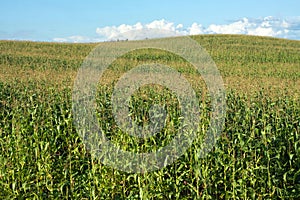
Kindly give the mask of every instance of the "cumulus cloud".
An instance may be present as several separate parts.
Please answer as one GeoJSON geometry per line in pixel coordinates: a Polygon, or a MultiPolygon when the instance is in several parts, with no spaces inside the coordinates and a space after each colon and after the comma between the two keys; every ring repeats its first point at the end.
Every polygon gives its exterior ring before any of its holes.
{"type": "Polygon", "coordinates": [[[234,22],[230,24],[224,25],[217,25],[213,24],[208,27],[205,31],[206,33],[223,34],[241,34],[246,32],[246,30],[247,26],[251,26],[253,24],[249,23],[249,22],[247,18],[244,18],[244,19],[234,22]]]}
{"type": "Polygon", "coordinates": [[[143,25],[139,22],[134,25],[129,25],[123,24],[119,26],[108,26],[101,28],[97,28],[95,32],[101,36],[102,36],[108,40],[109,40],[116,37],[117,36],[123,33],[125,33],[129,31],[138,30],[143,29],[143,25]]]}
{"type": "Polygon", "coordinates": [[[187,28],[188,32],[190,35],[203,34],[204,32],[204,30],[201,24],[194,23],[189,27],[187,28]]]}
{"type": "Polygon", "coordinates": [[[172,22],[169,22],[164,19],[160,19],[162,20],[155,20],[149,23],[145,24],[143,24],[139,22],[133,25],[121,24],[123,25],[115,26],[107,26],[102,28],[98,28],[96,29],[96,33],[107,40],[127,39],[131,40],[136,39],[155,38],[160,37],[164,37],[176,35],[181,35],[185,34],[185,30],[180,30],[183,28],[183,24],[180,24],[176,25],[172,22]],[[138,30],[140,35],[136,35],[138,30]],[[151,31],[151,34],[147,33],[151,31]],[[143,30],[145,31],[140,31],[143,30]],[[155,30],[157,31],[152,31],[155,30]]]}
{"type": "Polygon", "coordinates": [[[244,18],[230,24],[224,25],[215,25],[213,24],[208,27],[205,31],[207,33],[228,34],[236,34],[257,35],[262,36],[283,37],[288,37],[287,33],[290,32],[286,29],[289,27],[289,23],[287,21],[272,17],[264,17],[266,18],[258,19],[252,19],[244,18]]]}
{"type": "Polygon", "coordinates": [[[99,38],[92,38],[81,36],[72,36],[65,38],[55,38],[54,41],[61,42],[94,42],[101,41],[122,40],[126,39],[131,40],[151,38],[164,37],[179,35],[213,34],[242,34],[251,35],[268,36],[293,39],[300,39],[300,17],[283,19],[270,16],[268,17],[254,19],[248,18],[244,18],[225,24],[212,24],[206,27],[199,23],[195,22],[188,26],[184,26],[183,24],[177,24],[173,22],[170,22],[164,19],[159,20],[155,20],[149,23],[142,24],[141,22],[132,25],[126,24],[122,24],[118,26],[109,26],[96,28],[96,32],[99,38]]]}

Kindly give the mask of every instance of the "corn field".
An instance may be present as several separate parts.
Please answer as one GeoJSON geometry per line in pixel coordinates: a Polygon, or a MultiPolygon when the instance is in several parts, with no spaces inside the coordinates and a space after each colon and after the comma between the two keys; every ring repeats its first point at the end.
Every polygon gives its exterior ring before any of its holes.
{"type": "Polygon", "coordinates": [[[113,62],[100,81],[97,96],[97,114],[100,127],[114,144],[127,151],[138,152],[149,152],[164,146],[174,137],[180,117],[179,106],[175,95],[167,89],[157,86],[141,88],[133,94],[130,104],[133,119],[142,125],[149,117],[149,110],[152,103],[165,105],[167,112],[166,125],[159,134],[144,140],[127,135],[118,128],[111,112],[111,94],[117,79],[125,72],[142,63],[156,61],[173,67],[189,80],[198,97],[201,110],[198,137],[184,154],[172,164],[156,171],[144,173],[127,173],[108,167],[92,156],[86,148],[73,123],[72,102],[72,87],[77,72],[86,56],[98,44],[79,44],[45,43],[18,41],[0,41],[0,199],[190,199],[300,199],[300,41],[295,41],[263,37],[232,35],[198,35],[192,37],[207,51],[215,62],[223,78],[226,89],[226,117],[222,133],[212,151],[202,158],[198,155],[203,138],[203,134],[209,125],[211,108],[209,96],[203,80],[186,61],[171,53],[153,49],[146,49],[130,52],[113,62]]]}

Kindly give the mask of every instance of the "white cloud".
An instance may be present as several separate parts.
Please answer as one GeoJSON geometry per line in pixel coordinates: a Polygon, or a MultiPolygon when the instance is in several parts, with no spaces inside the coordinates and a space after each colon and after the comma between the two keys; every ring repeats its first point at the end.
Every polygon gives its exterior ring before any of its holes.
{"type": "Polygon", "coordinates": [[[102,28],[98,28],[96,29],[96,33],[107,40],[128,39],[130,40],[135,39],[141,39],[157,37],[165,37],[169,35],[169,34],[173,35],[172,33],[176,34],[175,35],[183,34],[186,32],[179,30],[183,28],[183,24],[179,24],[175,26],[174,22],[169,22],[164,19],[160,19],[162,20],[155,20],[147,24],[143,24],[139,22],[134,25],[130,25],[124,24],[117,26],[107,26],[102,28]],[[155,35],[149,35],[147,32],[149,31],[153,33],[155,35]],[[138,29],[140,33],[141,32],[140,35],[136,35],[138,29]],[[154,31],[150,31],[151,30],[161,30],[156,33],[154,31]],[[146,31],[140,31],[141,30],[145,30],[146,31]]]}
{"type": "Polygon", "coordinates": [[[53,38],[53,41],[56,42],[66,42],[79,43],[94,42],[98,42],[102,40],[98,38],[85,37],[85,36],[74,35],[76,36],[71,36],[63,38],[53,38]]]}
{"type": "Polygon", "coordinates": [[[245,34],[247,29],[247,27],[251,27],[253,24],[249,22],[250,21],[246,18],[242,18],[244,19],[237,21],[230,24],[224,25],[217,25],[213,24],[209,26],[206,30],[207,33],[226,34],[245,34]]]}
{"type": "Polygon", "coordinates": [[[136,30],[140,30],[144,28],[142,24],[139,22],[134,25],[129,25],[123,24],[119,26],[107,26],[103,28],[98,28],[96,29],[96,33],[108,40],[112,39],[121,34],[130,31],[136,30]]]}
{"type": "MultiPolygon", "coordinates": [[[[212,24],[203,32],[207,33],[228,34],[243,34],[250,35],[267,36],[278,37],[289,38],[289,36],[290,30],[288,29],[292,26],[288,20],[276,18],[271,16],[259,19],[252,19],[244,18],[235,22],[229,24],[223,25],[216,25],[212,24]]],[[[300,19],[296,24],[300,25],[300,19]]],[[[297,38],[300,39],[300,33],[297,38]]],[[[294,39],[296,38],[292,38],[290,39],[294,39]]]]}
{"type": "Polygon", "coordinates": [[[115,40],[120,39],[120,40],[129,39],[129,40],[162,37],[178,35],[214,34],[237,34],[256,35],[277,37],[295,39],[300,39],[300,17],[283,19],[270,16],[256,19],[247,18],[243,18],[227,24],[212,24],[207,27],[203,27],[200,23],[194,22],[189,26],[185,26],[182,24],[175,24],[174,22],[170,22],[164,19],[151,21],[153,22],[143,24],[139,22],[133,25],[126,24],[122,24],[118,26],[109,26],[96,28],[96,32],[99,38],[92,38],[81,36],[72,36],[64,38],[55,38],[52,40],[59,42],[91,42],[115,40]]]}
{"type": "Polygon", "coordinates": [[[68,39],[64,38],[53,38],[53,41],[56,42],[68,42],[68,39]]]}
{"type": "Polygon", "coordinates": [[[281,24],[281,27],[285,28],[289,28],[290,24],[289,26],[289,23],[284,20],[283,20],[281,24]]]}
{"type": "Polygon", "coordinates": [[[271,27],[267,28],[261,26],[259,27],[258,27],[254,29],[248,30],[248,35],[252,35],[265,36],[275,36],[281,34],[281,31],[275,32],[271,27]]]}
{"type": "Polygon", "coordinates": [[[173,22],[169,22],[163,19],[161,20],[154,20],[154,21],[150,23],[145,25],[146,28],[151,29],[159,29],[171,31],[176,31],[176,27],[175,27],[173,22]]]}
{"type": "Polygon", "coordinates": [[[180,29],[183,28],[183,24],[178,24],[176,27],[176,29],[180,29]]]}
{"type": "Polygon", "coordinates": [[[194,23],[190,26],[192,27],[188,27],[188,31],[190,35],[203,34],[204,32],[203,33],[203,28],[201,24],[194,23]]]}

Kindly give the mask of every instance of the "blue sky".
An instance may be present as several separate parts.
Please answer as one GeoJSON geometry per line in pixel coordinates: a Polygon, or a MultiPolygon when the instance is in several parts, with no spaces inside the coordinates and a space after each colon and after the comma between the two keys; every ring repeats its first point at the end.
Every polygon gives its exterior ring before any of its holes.
{"type": "Polygon", "coordinates": [[[88,42],[106,40],[110,40],[117,34],[125,31],[148,27],[155,28],[169,29],[184,34],[231,33],[272,36],[293,39],[300,39],[300,0],[262,0],[240,1],[218,0],[203,1],[199,0],[172,1],[154,0],[147,1],[143,0],[120,1],[114,0],[104,1],[94,0],[7,0],[0,3],[0,39],[34,40],[43,41],[80,42],[88,42]]]}

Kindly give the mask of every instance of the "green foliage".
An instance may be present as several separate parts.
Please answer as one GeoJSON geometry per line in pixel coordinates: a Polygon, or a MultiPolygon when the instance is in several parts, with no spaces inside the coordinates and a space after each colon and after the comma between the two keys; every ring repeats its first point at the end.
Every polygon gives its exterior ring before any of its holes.
{"type": "Polygon", "coordinates": [[[200,101],[201,110],[198,137],[185,154],[172,164],[160,170],[143,174],[131,174],[118,171],[104,165],[90,154],[86,149],[74,126],[71,106],[72,81],[80,64],[95,44],[60,44],[0,41],[0,195],[1,199],[15,198],[20,199],[185,199],[270,199],[278,198],[291,199],[300,199],[300,116],[299,83],[300,75],[299,58],[300,43],[296,41],[281,40],[272,38],[220,35],[193,36],[211,55],[222,73],[227,89],[227,109],[225,125],[222,134],[213,150],[204,158],[200,158],[200,148],[205,132],[209,125],[211,106],[201,80],[185,61],[171,54],[149,49],[130,53],[116,60],[107,72],[107,79],[100,84],[97,96],[97,114],[100,126],[112,142],[127,151],[140,152],[148,152],[168,144],[174,135],[178,126],[180,114],[176,97],[167,89],[159,87],[143,87],[132,96],[130,103],[131,118],[141,125],[148,122],[150,105],[154,103],[164,105],[167,112],[166,125],[159,134],[146,140],[135,138],[124,133],[117,127],[112,115],[110,97],[116,79],[127,70],[143,62],[163,62],[179,70],[192,84],[200,101]],[[250,83],[259,83],[263,80],[264,85],[251,86],[250,83]],[[268,88],[280,82],[287,82],[276,87],[268,88]]]}

